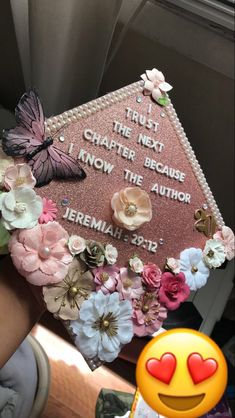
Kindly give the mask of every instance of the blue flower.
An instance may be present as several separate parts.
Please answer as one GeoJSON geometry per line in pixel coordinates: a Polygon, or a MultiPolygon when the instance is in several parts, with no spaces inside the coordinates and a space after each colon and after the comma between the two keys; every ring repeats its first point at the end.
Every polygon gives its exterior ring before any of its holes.
{"type": "Polygon", "coordinates": [[[180,253],[180,270],[184,273],[186,278],[186,282],[190,288],[190,290],[196,290],[200,288],[205,285],[209,276],[209,268],[205,264],[203,260],[203,253],[201,249],[194,248],[190,248],[185,250],[180,253]]]}

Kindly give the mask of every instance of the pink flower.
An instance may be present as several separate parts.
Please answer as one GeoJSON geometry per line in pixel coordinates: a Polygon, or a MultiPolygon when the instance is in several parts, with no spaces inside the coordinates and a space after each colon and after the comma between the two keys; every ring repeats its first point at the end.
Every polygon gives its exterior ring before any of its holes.
{"type": "Polygon", "coordinates": [[[120,279],[117,285],[117,291],[119,292],[120,298],[121,300],[128,299],[128,300],[133,299],[138,299],[144,292],[142,285],[141,277],[138,276],[132,273],[126,268],[120,268],[120,273],[119,277],[120,279]]]}
{"type": "Polygon", "coordinates": [[[145,265],[144,266],[143,272],[142,274],[143,280],[147,287],[148,287],[151,289],[155,289],[159,288],[161,283],[161,279],[162,273],[159,267],[153,263],[149,263],[145,265]]]}
{"type": "Polygon", "coordinates": [[[56,219],[57,215],[57,211],[58,211],[56,207],[56,203],[55,203],[50,199],[43,197],[43,210],[41,215],[39,219],[39,223],[42,224],[47,223],[56,219]]]}
{"type": "Polygon", "coordinates": [[[105,294],[110,294],[114,292],[118,283],[119,277],[119,269],[117,266],[113,265],[114,266],[109,266],[101,267],[94,269],[93,272],[95,276],[94,281],[96,285],[96,291],[100,290],[105,294]]]}
{"type": "Polygon", "coordinates": [[[35,184],[36,184],[36,180],[34,177],[28,164],[22,163],[24,164],[18,164],[10,166],[6,169],[4,179],[4,185],[7,190],[15,189],[16,187],[21,186],[27,187],[34,188],[35,184]]]}
{"type": "Polygon", "coordinates": [[[146,73],[141,75],[142,80],[144,80],[144,93],[148,95],[152,95],[152,97],[157,103],[159,99],[165,97],[166,93],[172,89],[172,87],[169,83],[165,82],[165,78],[162,72],[158,71],[155,67],[151,70],[146,70],[146,73]]]}
{"type": "Polygon", "coordinates": [[[22,276],[26,278],[27,281],[35,285],[44,285],[61,282],[68,272],[69,265],[72,261],[73,258],[67,247],[67,242],[69,237],[67,232],[56,222],[51,222],[46,224],[38,225],[30,229],[16,230],[11,237],[9,244],[9,248],[14,265],[22,276]]]}
{"type": "Polygon", "coordinates": [[[161,281],[161,286],[159,290],[159,301],[166,306],[169,310],[173,310],[177,309],[180,305],[180,303],[186,300],[190,294],[190,290],[189,286],[185,283],[185,276],[182,272],[176,275],[168,272],[162,274],[161,281]]]}
{"type": "Polygon", "coordinates": [[[133,314],[132,318],[134,327],[134,334],[140,337],[147,335],[151,335],[158,330],[159,330],[167,316],[167,309],[159,303],[158,299],[156,294],[145,293],[145,294],[141,296],[139,300],[133,300],[133,314]]]}
{"type": "Polygon", "coordinates": [[[219,240],[224,244],[226,257],[228,260],[232,260],[234,258],[235,252],[235,244],[233,231],[228,227],[227,226],[223,226],[221,231],[218,231],[214,234],[213,238],[219,240]]]}

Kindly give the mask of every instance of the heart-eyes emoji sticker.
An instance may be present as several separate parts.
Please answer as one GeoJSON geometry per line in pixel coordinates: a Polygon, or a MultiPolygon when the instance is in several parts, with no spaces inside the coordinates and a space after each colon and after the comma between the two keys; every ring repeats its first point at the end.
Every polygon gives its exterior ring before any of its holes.
{"type": "Polygon", "coordinates": [[[218,403],[226,387],[227,379],[227,367],[225,359],[221,350],[209,337],[197,331],[189,329],[176,329],[162,333],[154,338],[146,345],[139,358],[137,363],[136,374],[137,385],[142,396],[152,409],[164,416],[168,418],[197,418],[209,411],[218,403]]]}

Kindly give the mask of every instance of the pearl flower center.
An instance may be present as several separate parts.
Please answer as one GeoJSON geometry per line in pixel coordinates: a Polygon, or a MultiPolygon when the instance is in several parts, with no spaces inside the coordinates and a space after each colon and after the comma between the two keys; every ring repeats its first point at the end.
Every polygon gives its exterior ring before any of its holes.
{"type": "Polygon", "coordinates": [[[14,211],[18,214],[22,214],[26,211],[27,207],[26,203],[22,202],[17,202],[17,200],[15,206],[14,211]]]}
{"type": "Polygon", "coordinates": [[[126,206],[125,207],[124,211],[126,216],[130,217],[134,216],[137,212],[137,206],[132,202],[128,202],[126,206]]]}
{"type": "Polygon", "coordinates": [[[40,247],[38,252],[39,256],[43,259],[47,259],[50,256],[51,252],[50,248],[46,246],[41,246],[43,247],[40,247]]]}

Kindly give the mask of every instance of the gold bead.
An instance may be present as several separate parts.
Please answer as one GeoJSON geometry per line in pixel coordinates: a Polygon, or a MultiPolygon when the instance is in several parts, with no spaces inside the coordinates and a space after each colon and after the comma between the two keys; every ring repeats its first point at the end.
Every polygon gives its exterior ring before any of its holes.
{"type": "Polygon", "coordinates": [[[149,311],[149,306],[147,305],[143,305],[142,310],[145,314],[146,313],[149,311]]]}
{"type": "Polygon", "coordinates": [[[197,272],[198,270],[199,269],[195,266],[192,266],[191,271],[193,274],[197,272]]]}
{"type": "Polygon", "coordinates": [[[74,287],[71,287],[69,290],[69,294],[71,297],[75,297],[78,293],[78,288],[74,287]]]}
{"type": "Polygon", "coordinates": [[[103,320],[103,325],[106,329],[109,325],[109,321],[107,320],[103,320]]]}
{"type": "Polygon", "coordinates": [[[210,249],[208,253],[207,254],[208,257],[211,258],[214,256],[214,251],[210,249]]]}

